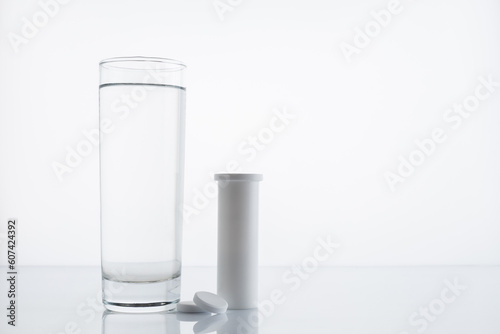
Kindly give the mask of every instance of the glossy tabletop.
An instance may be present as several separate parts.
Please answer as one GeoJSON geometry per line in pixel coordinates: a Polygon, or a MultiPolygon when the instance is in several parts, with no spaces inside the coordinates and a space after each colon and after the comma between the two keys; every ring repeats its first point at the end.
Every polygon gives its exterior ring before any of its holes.
{"type": "MultiPolygon", "coordinates": [[[[451,267],[331,267],[325,268],[271,267],[260,268],[260,307],[254,310],[242,311],[229,311],[223,315],[167,313],[129,314],[105,312],[100,300],[100,267],[20,267],[17,276],[16,327],[7,325],[7,280],[1,283],[2,314],[0,328],[1,333],[81,334],[198,333],[301,333],[388,334],[438,333],[442,334],[479,333],[500,333],[500,267],[451,267]]],[[[215,291],[216,281],[216,270],[212,267],[184,267],[182,277],[182,299],[191,300],[197,290],[215,291]]]]}

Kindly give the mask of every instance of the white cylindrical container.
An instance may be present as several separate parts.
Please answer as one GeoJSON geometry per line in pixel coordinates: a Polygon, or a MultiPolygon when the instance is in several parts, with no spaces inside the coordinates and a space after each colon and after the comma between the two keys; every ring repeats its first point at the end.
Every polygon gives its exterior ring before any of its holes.
{"type": "Polygon", "coordinates": [[[217,293],[227,301],[230,309],[248,309],[257,307],[258,297],[258,193],[259,182],[263,180],[261,174],[237,174],[228,173],[224,174],[216,174],[215,179],[218,183],[218,244],[217,293]]]}

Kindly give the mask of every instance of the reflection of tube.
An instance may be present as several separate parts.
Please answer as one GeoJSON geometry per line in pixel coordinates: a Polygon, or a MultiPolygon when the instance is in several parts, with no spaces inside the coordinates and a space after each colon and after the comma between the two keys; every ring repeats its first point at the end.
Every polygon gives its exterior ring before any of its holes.
{"type": "Polygon", "coordinates": [[[262,174],[216,174],[215,179],[219,184],[218,211],[218,250],[217,293],[229,303],[229,309],[248,309],[257,307],[258,294],[258,181],[262,180],[262,174]]]}
{"type": "Polygon", "coordinates": [[[103,316],[102,323],[102,334],[141,334],[145,333],[152,334],[180,334],[180,324],[174,313],[117,313],[106,311],[103,316]]]}

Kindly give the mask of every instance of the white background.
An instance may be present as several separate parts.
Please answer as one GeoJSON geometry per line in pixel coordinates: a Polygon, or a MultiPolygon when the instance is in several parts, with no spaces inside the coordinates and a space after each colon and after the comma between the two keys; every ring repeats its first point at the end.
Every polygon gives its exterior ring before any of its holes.
{"type": "MultiPolygon", "coordinates": [[[[236,160],[244,172],[263,172],[265,180],[261,185],[260,258],[261,265],[291,265],[311,254],[318,239],[330,235],[342,245],[336,255],[322,265],[345,265],[500,264],[500,158],[500,86],[455,130],[442,118],[447,109],[473,95],[481,76],[500,80],[500,1],[469,1],[400,0],[399,13],[348,60],[340,49],[343,42],[353,45],[357,29],[364,29],[375,21],[371,12],[387,8],[390,1],[322,1],[232,0],[231,9],[219,15],[212,0],[188,1],[73,0],[59,7],[41,28],[16,49],[10,41],[13,35],[22,36],[23,26],[43,11],[37,1],[1,0],[0,9],[0,232],[5,240],[6,218],[19,218],[19,265],[99,265],[99,216],[98,153],[96,148],[60,180],[53,169],[54,162],[65,164],[67,152],[86,139],[83,132],[98,128],[98,62],[106,57],[138,55],[167,57],[182,60],[188,65],[185,203],[196,210],[184,224],[184,265],[215,265],[216,256],[216,202],[211,191],[213,171],[225,171],[229,162],[236,160]],[[418,148],[414,141],[430,138],[434,128],[442,128],[447,137],[419,167],[392,191],[383,174],[396,171],[400,155],[407,158],[418,148]],[[294,117],[270,139],[268,129],[277,109],[294,117]],[[254,157],[238,149],[249,146],[248,136],[260,136],[266,141],[254,157]]],[[[0,264],[5,262],[5,248],[2,244],[0,264]]]]}

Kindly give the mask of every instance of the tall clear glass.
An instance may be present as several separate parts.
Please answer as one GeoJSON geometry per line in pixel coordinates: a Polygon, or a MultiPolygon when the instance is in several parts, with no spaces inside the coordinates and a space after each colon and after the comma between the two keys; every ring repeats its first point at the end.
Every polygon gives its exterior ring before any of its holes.
{"type": "Polygon", "coordinates": [[[103,303],[110,311],[135,312],[163,311],[173,309],[180,298],[181,256],[185,109],[185,95],[184,74],[186,66],[178,61],[162,58],[129,57],[105,59],[100,64],[99,102],[100,106],[100,186],[101,210],[101,254],[103,303]]]}

